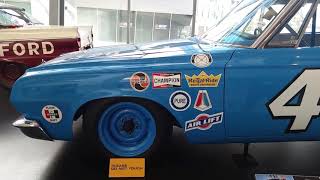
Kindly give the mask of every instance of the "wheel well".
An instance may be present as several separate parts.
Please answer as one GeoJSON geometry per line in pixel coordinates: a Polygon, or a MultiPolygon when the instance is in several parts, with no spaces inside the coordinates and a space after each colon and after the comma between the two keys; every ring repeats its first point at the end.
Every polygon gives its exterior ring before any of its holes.
{"type": "Polygon", "coordinates": [[[24,64],[19,62],[7,61],[1,61],[0,59],[0,71],[2,71],[2,68],[7,64],[15,64],[20,67],[24,68],[24,70],[26,70],[31,67],[28,67],[28,66],[24,64]]]}
{"type": "Polygon", "coordinates": [[[111,102],[122,101],[127,101],[136,102],[140,104],[139,102],[143,102],[150,103],[156,107],[162,110],[164,110],[167,115],[172,123],[173,123],[173,125],[182,128],[176,119],[165,107],[158,103],[148,99],[133,97],[114,97],[112,98],[105,98],[92,100],[80,106],[80,107],[76,112],[73,119],[75,121],[85,113],[86,108],[100,101],[107,101],[111,102]]]}
{"type": "Polygon", "coordinates": [[[30,67],[23,63],[14,61],[8,61],[0,60],[0,65],[3,65],[7,63],[18,64],[16,65],[22,66],[26,68],[30,68],[30,67]]]}

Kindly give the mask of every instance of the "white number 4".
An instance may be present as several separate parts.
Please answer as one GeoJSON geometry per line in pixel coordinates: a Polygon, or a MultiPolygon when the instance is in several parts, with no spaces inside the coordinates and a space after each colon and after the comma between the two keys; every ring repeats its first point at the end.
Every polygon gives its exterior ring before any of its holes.
{"type": "Polygon", "coordinates": [[[273,116],[273,118],[292,119],[287,131],[306,131],[313,117],[320,115],[320,106],[319,102],[320,94],[320,69],[307,69],[302,72],[294,81],[277,96],[271,102],[269,105],[270,110],[273,116]],[[297,95],[301,95],[299,101],[299,105],[293,105],[287,104],[292,100],[297,96],[297,95]]]}

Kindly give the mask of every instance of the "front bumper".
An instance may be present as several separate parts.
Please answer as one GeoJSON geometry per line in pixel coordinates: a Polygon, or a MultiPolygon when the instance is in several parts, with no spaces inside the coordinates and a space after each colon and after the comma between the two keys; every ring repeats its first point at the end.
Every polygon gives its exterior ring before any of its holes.
{"type": "Polygon", "coordinates": [[[47,134],[37,122],[33,120],[29,120],[24,118],[25,117],[21,117],[13,123],[13,126],[18,128],[27,136],[32,138],[44,140],[52,141],[54,140],[47,135],[47,134]]]}

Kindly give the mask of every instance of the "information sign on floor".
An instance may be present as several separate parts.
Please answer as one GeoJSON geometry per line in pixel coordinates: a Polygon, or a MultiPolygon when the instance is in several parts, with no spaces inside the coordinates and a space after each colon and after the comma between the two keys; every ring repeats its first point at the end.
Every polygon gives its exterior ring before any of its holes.
{"type": "Polygon", "coordinates": [[[109,176],[110,178],[121,177],[144,177],[145,175],[145,159],[143,158],[112,158],[111,160],[110,158],[109,171],[109,176]]]}

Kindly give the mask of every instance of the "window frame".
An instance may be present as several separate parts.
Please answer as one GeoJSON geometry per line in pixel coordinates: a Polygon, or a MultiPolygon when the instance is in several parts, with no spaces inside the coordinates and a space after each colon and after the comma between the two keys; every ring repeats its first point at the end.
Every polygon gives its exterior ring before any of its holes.
{"type": "MultiPolygon", "coordinates": [[[[251,46],[250,48],[259,49],[264,49],[269,42],[274,36],[274,35],[278,33],[279,29],[282,29],[283,25],[287,23],[287,22],[300,8],[305,1],[306,0],[291,0],[287,6],[282,10],[278,16],[263,33],[251,46]]],[[[316,0],[317,3],[320,0],[316,0]]]]}
{"type": "Polygon", "coordinates": [[[266,42],[264,48],[270,49],[271,48],[298,48],[301,42],[307,28],[311,19],[316,11],[319,0],[315,0],[311,6],[311,7],[308,12],[299,30],[299,32],[297,32],[298,36],[297,40],[296,41],[294,45],[293,43],[292,47],[290,46],[276,46],[268,47],[269,44],[275,36],[277,36],[283,29],[292,19],[296,14],[302,7],[303,3],[304,3],[309,0],[301,0],[300,3],[300,4],[286,19],[282,24],[275,32],[271,38],[266,42]]]}
{"type": "MultiPolygon", "coordinates": [[[[299,36],[299,38],[297,43],[295,47],[296,48],[298,48],[302,40],[304,35],[305,35],[306,30],[310,22],[310,21],[316,12],[317,10],[318,5],[320,2],[319,0],[315,0],[315,1],[312,8],[311,9],[308,15],[307,20],[306,20],[303,28],[299,36]]],[[[311,48],[311,43],[310,45],[311,48]]],[[[308,47],[309,47],[309,46],[305,46],[308,47]]]]}

